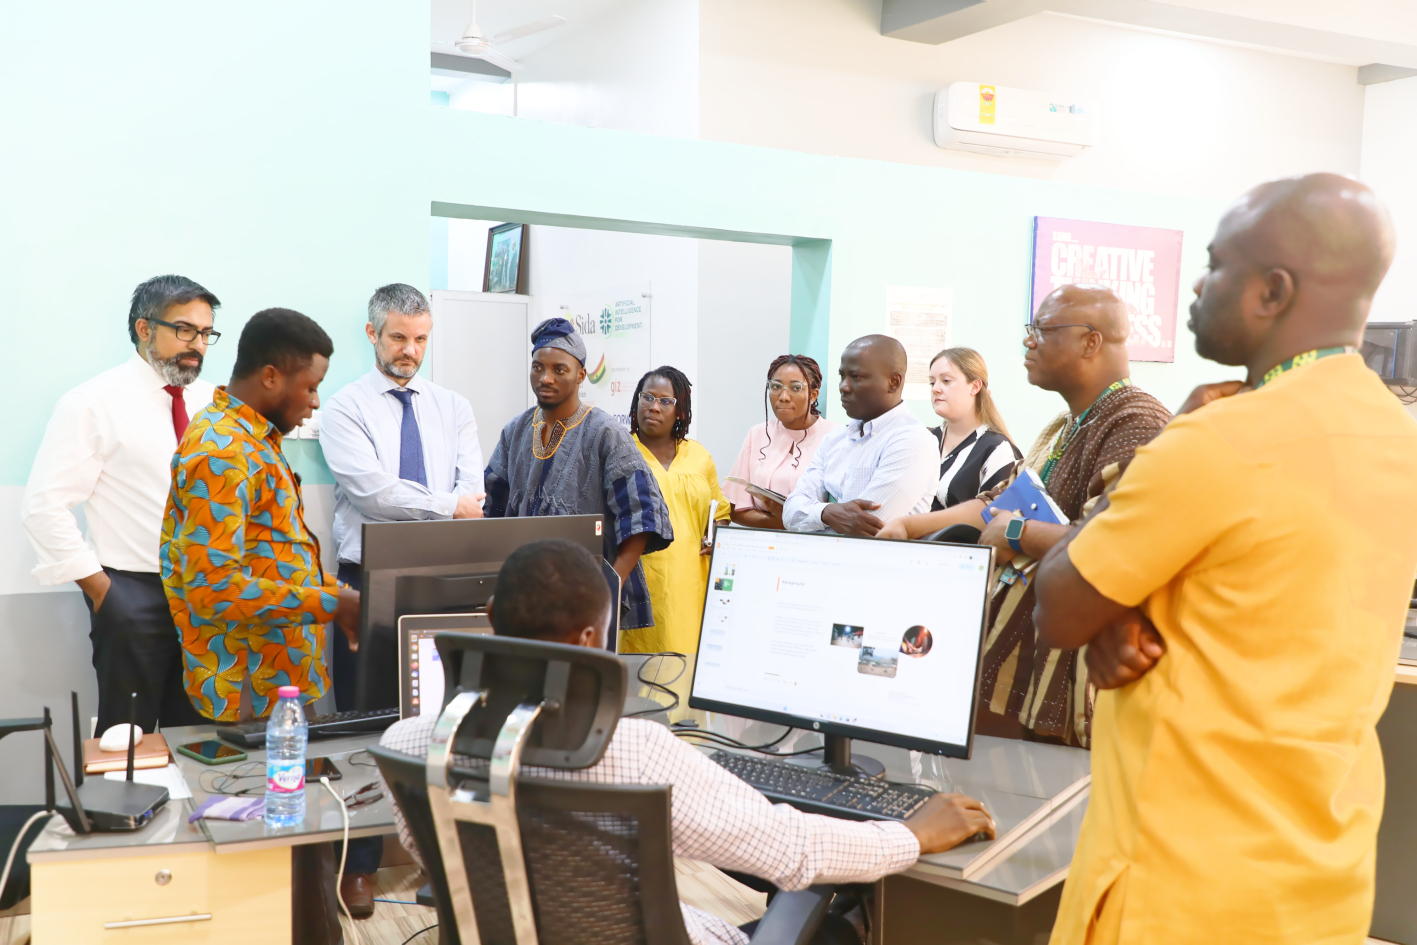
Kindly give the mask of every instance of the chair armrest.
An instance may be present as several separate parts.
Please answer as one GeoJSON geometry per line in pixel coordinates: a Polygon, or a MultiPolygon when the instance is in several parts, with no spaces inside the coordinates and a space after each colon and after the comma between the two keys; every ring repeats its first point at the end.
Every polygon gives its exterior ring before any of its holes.
{"type": "Polygon", "coordinates": [[[835,886],[817,885],[804,890],[779,892],[773,899],[767,911],[759,922],[750,940],[751,945],[807,945],[824,919],[835,892],[835,886]]]}

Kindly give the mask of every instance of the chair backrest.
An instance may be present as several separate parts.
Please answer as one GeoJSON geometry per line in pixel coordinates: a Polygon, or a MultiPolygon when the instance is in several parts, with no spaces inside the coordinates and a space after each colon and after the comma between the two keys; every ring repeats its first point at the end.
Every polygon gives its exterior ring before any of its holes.
{"type": "Polygon", "coordinates": [[[627,681],[624,664],[610,653],[584,648],[502,637],[440,635],[436,640],[445,671],[445,706],[431,737],[427,763],[381,748],[374,753],[430,874],[437,901],[442,941],[473,945],[688,945],[674,879],[669,786],[609,785],[518,776],[521,765],[567,769],[588,768],[601,760],[621,714],[627,681]]]}
{"type": "MultiPolygon", "coordinates": [[[[648,945],[689,945],[678,901],[671,842],[670,791],[668,786],[602,785],[524,778],[517,781],[517,812],[535,919],[535,931],[539,945],[616,945],[633,942],[648,945]]],[[[414,839],[435,894],[442,945],[471,945],[461,937],[427,789],[426,768],[422,761],[384,748],[371,749],[414,839]]],[[[480,945],[510,945],[517,942],[495,829],[483,824],[460,822],[456,824],[480,945]]]]}

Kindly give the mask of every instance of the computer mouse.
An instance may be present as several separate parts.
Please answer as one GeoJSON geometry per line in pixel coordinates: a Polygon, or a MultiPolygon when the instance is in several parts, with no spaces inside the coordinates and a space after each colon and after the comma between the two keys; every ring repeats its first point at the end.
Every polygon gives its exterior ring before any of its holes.
{"type": "Polygon", "coordinates": [[[100,750],[106,752],[126,751],[128,747],[130,734],[130,727],[133,731],[133,738],[135,743],[140,743],[144,734],[141,726],[131,726],[126,723],[110,726],[100,738],[99,745],[100,750]]]}

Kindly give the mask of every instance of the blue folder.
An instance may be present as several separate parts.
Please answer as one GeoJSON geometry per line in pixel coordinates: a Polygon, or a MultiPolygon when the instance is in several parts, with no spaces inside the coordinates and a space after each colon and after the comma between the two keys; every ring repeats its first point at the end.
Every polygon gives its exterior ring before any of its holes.
{"type": "MultiPolygon", "coordinates": [[[[1047,492],[1042,481],[1033,469],[1024,469],[1010,486],[991,503],[990,507],[1012,511],[1026,519],[1067,525],[1069,520],[1047,492]]],[[[987,507],[981,514],[986,523],[991,521],[993,517],[987,507]]]]}

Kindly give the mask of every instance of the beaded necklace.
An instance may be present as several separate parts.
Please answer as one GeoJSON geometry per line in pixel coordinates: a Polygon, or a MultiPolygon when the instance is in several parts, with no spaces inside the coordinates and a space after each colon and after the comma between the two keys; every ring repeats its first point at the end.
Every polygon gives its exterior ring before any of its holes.
{"type": "Polygon", "coordinates": [[[572,417],[557,420],[552,423],[549,437],[546,446],[542,446],[541,429],[546,426],[542,409],[537,406],[532,419],[532,453],[539,460],[549,459],[555,455],[567,432],[580,424],[589,413],[590,405],[583,404],[572,417]]]}
{"type": "Polygon", "coordinates": [[[1046,485],[1055,466],[1091,411],[1102,401],[1115,391],[1131,386],[1130,378],[1123,378],[1108,386],[1072,423],[1067,425],[1059,433],[1052,450],[1046,459],[1040,473],[1040,478],[1046,485]]]}
{"type": "Polygon", "coordinates": [[[1322,358],[1334,355],[1352,353],[1357,349],[1351,346],[1337,346],[1312,350],[1299,354],[1275,366],[1265,373],[1260,381],[1254,387],[1258,389],[1287,371],[1312,363],[1322,358]]]}

